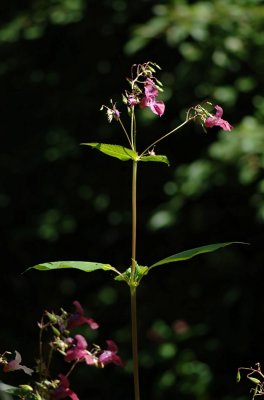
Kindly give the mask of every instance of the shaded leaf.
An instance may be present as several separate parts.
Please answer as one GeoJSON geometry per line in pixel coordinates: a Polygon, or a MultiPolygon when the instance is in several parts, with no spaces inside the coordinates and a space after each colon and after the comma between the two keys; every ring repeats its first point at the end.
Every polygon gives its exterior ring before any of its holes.
{"type": "Polygon", "coordinates": [[[12,386],[4,383],[2,382],[0,382],[0,392],[15,396],[18,396],[22,394],[22,392],[21,388],[12,386]]]}
{"type": "Polygon", "coordinates": [[[86,145],[95,148],[103,153],[108,155],[112,157],[120,159],[122,161],[134,160],[136,161],[138,156],[136,152],[131,149],[127,148],[123,146],[109,144],[97,143],[82,143],[82,145],[86,145]]]}
{"type": "Polygon", "coordinates": [[[154,264],[149,267],[150,268],[169,263],[174,262],[187,260],[197,255],[205,253],[213,252],[221,248],[234,244],[246,244],[248,243],[240,242],[226,242],[222,243],[219,243],[207,245],[184,251],[173,255],[161,260],[154,264]]]}
{"type": "Polygon", "coordinates": [[[34,269],[44,271],[48,271],[60,269],[64,269],[68,268],[77,269],[86,272],[92,272],[98,270],[106,270],[104,271],[112,270],[118,273],[118,272],[115,268],[108,264],[98,263],[94,262],[72,261],[58,261],[54,262],[51,262],[39,264],[29,268],[28,270],[30,269],[34,269]]]}
{"type": "Polygon", "coordinates": [[[162,155],[147,155],[149,156],[144,156],[140,157],[139,161],[150,162],[158,162],[167,163],[165,164],[169,165],[169,161],[167,157],[168,156],[162,155]]]}

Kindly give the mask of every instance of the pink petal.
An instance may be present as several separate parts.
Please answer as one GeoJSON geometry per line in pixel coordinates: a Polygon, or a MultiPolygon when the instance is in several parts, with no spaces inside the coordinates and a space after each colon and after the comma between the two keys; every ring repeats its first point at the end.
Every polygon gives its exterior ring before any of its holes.
{"type": "Polygon", "coordinates": [[[163,114],[165,110],[165,104],[161,101],[154,101],[150,104],[150,108],[152,111],[154,113],[161,117],[163,114]]]}
{"type": "Polygon", "coordinates": [[[217,118],[215,117],[210,117],[206,119],[205,123],[205,127],[210,128],[216,125],[217,123],[217,118]]]}
{"type": "Polygon", "coordinates": [[[145,96],[149,99],[153,99],[157,97],[158,95],[158,89],[156,87],[155,83],[149,78],[148,77],[144,84],[145,88],[144,86],[145,96]]]}
{"type": "Polygon", "coordinates": [[[68,379],[65,375],[61,374],[57,375],[59,376],[61,386],[65,387],[63,388],[67,388],[69,387],[69,383],[68,379]]]}
{"type": "Polygon", "coordinates": [[[18,370],[22,370],[27,374],[32,375],[33,372],[35,372],[31,369],[25,366],[20,364],[22,360],[21,357],[20,353],[17,351],[15,351],[16,355],[14,360],[12,360],[5,365],[3,369],[4,372],[6,372],[18,370]]]}
{"type": "Polygon", "coordinates": [[[87,344],[86,340],[83,336],[78,334],[79,335],[75,335],[76,345],[77,348],[82,350],[87,349],[87,344]]]}
{"type": "Polygon", "coordinates": [[[216,111],[215,116],[217,118],[221,118],[223,114],[223,110],[222,107],[221,107],[218,105],[215,106],[216,111]]]}
{"type": "Polygon", "coordinates": [[[229,122],[220,118],[217,125],[220,126],[223,130],[227,131],[231,131],[233,127],[231,127],[233,126],[229,124],[229,122]]]}
{"type": "Polygon", "coordinates": [[[111,340],[106,340],[107,345],[108,349],[109,350],[116,353],[118,350],[118,348],[115,342],[111,340]]]}
{"type": "Polygon", "coordinates": [[[67,397],[69,397],[73,400],[79,400],[79,399],[76,393],[72,391],[69,387],[69,382],[67,378],[67,377],[62,374],[59,374],[60,384],[55,390],[52,395],[52,399],[55,400],[63,399],[67,397]]]}
{"type": "Polygon", "coordinates": [[[76,309],[76,312],[81,315],[84,315],[84,311],[83,308],[79,302],[80,301],[75,300],[73,303],[76,309]]]}
{"type": "Polygon", "coordinates": [[[113,363],[119,366],[122,366],[123,364],[119,356],[118,356],[114,353],[108,350],[106,350],[99,356],[98,360],[104,365],[108,365],[107,364],[113,363]]]}
{"type": "Polygon", "coordinates": [[[93,365],[97,362],[96,361],[95,357],[91,354],[87,352],[84,357],[84,359],[87,365],[93,365]]]}

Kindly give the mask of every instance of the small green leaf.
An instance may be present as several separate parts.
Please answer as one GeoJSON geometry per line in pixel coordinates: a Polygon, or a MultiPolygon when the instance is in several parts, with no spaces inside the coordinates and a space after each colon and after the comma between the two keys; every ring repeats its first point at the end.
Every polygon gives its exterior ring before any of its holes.
{"type": "Polygon", "coordinates": [[[76,269],[86,272],[92,272],[98,270],[106,270],[104,271],[112,270],[118,273],[118,272],[115,268],[108,264],[98,263],[94,262],[72,261],[57,261],[55,262],[51,262],[39,264],[29,268],[28,270],[30,269],[34,269],[43,271],[47,271],[61,269],[69,268],[76,269]]]}
{"type": "Polygon", "coordinates": [[[132,160],[137,161],[138,156],[136,152],[131,149],[122,146],[109,144],[97,143],[82,143],[82,145],[86,145],[95,148],[103,153],[116,158],[120,159],[121,161],[125,161],[132,160]]]}
{"type": "MultiPolygon", "coordinates": [[[[137,264],[134,278],[134,282],[135,286],[139,286],[138,285],[143,277],[143,276],[147,275],[149,268],[146,266],[140,266],[137,264]]],[[[131,281],[132,283],[131,271],[131,267],[129,267],[121,274],[114,278],[118,281],[123,281],[127,282],[130,287],[131,281]]]]}
{"type": "Polygon", "coordinates": [[[168,156],[162,155],[146,155],[148,156],[143,156],[139,158],[139,161],[150,162],[158,162],[167,163],[165,164],[169,165],[169,161],[167,157],[168,156]]]}
{"type": "Polygon", "coordinates": [[[129,283],[131,276],[131,267],[128,268],[121,274],[116,277],[115,276],[115,280],[120,281],[124,281],[128,283],[129,283]]]}
{"type": "Polygon", "coordinates": [[[236,381],[237,383],[240,382],[241,378],[240,370],[237,371],[236,381]]]}
{"type": "Polygon", "coordinates": [[[187,260],[199,254],[207,253],[216,251],[217,250],[226,246],[234,244],[246,244],[248,243],[240,242],[223,242],[225,243],[220,243],[207,245],[188,250],[178,253],[161,260],[154,264],[149,267],[149,269],[150,269],[159,265],[167,264],[168,263],[187,260]]]}

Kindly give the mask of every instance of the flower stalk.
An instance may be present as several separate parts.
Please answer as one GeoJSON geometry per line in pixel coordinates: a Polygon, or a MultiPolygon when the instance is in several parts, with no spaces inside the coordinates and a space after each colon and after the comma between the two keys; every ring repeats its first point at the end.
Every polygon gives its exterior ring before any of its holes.
{"type": "Polygon", "coordinates": [[[134,389],[134,395],[135,400],[140,400],[139,373],[138,350],[138,342],[137,319],[137,310],[136,291],[137,287],[136,276],[136,251],[137,229],[137,161],[133,161],[132,180],[132,254],[131,277],[130,289],[131,311],[131,335],[132,343],[133,365],[134,389]]]}

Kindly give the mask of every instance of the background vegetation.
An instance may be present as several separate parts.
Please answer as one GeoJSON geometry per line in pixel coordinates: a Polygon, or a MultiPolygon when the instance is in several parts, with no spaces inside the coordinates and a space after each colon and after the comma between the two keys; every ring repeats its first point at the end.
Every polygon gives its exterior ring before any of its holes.
{"type": "Polygon", "coordinates": [[[167,154],[171,162],[170,168],[160,165],[143,165],[139,173],[139,261],[143,266],[178,251],[212,242],[238,240],[250,242],[250,246],[228,248],[211,255],[201,257],[182,265],[172,265],[156,271],[145,279],[139,293],[139,301],[142,398],[154,400],[171,398],[224,400],[247,398],[248,387],[235,384],[236,368],[263,360],[263,328],[262,319],[264,191],[264,110],[263,81],[264,9],[262,0],[189,0],[143,0],[135,3],[122,0],[3,0],[0,5],[0,127],[1,137],[0,180],[1,262],[1,352],[7,349],[20,351],[27,366],[33,365],[38,336],[37,321],[45,309],[69,308],[73,300],[78,299],[101,325],[97,342],[109,337],[117,341],[126,366],[124,370],[109,367],[101,371],[83,368],[75,377],[74,387],[82,399],[131,399],[131,363],[127,288],[100,272],[88,275],[74,271],[47,273],[31,272],[21,275],[26,268],[43,261],[68,260],[91,260],[129,267],[130,260],[130,164],[117,162],[78,145],[83,141],[120,142],[124,140],[117,124],[108,124],[99,109],[111,99],[119,102],[131,64],[152,60],[162,66],[160,78],[165,87],[166,114],[160,120],[147,111],[140,116],[142,146],[182,120],[188,107],[205,99],[221,104],[225,111],[224,117],[236,127],[230,134],[214,129],[206,134],[192,124],[159,146],[159,153],[167,154]]]}

